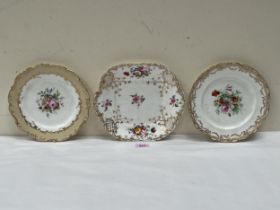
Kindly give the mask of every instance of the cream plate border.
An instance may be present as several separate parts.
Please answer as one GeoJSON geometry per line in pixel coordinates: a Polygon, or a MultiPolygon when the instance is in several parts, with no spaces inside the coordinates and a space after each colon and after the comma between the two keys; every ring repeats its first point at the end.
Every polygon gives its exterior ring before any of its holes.
{"type": "Polygon", "coordinates": [[[173,128],[173,130],[169,130],[167,133],[149,141],[157,141],[162,140],[168,136],[174,131],[178,124],[180,119],[182,116],[185,109],[185,106],[186,102],[184,92],[178,80],[173,72],[168,70],[167,67],[161,64],[149,63],[127,63],[123,64],[115,65],[109,68],[102,76],[100,82],[98,91],[95,94],[93,102],[93,106],[95,107],[95,111],[102,122],[104,129],[110,134],[117,140],[122,141],[136,141],[138,140],[124,138],[114,135],[114,133],[107,129],[105,120],[102,113],[98,111],[98,98],[102,92],[101,90],[104,88],[104,84],[106,84],[106,77],[111,75],[111,70],[123,67],[130,67],[134,65],[156,66],[171,74],[176,82],[177,91],[182,97],[182,108],[178,113],[175,120],[173,128]]]}
{"type": "Polygon", "coordinates": [[[270,93],[269,88],[266,82],[263,77],[259,74],[257,70],[247,65],[234,62],[227,62],[225,63],[220,63],[209,68],[204,72],[200,75],[193,85],[190,92],[189,97],[188,109],[195,127],[205,134],[209,136],[213,141],[222,142],[235,142],[246,139],[248,137],[253,134],[257,131],[268,114],[270,105],[270,93]],[[221,135],[206,128],[201,121],[198,116],[196,112],[196,103],[195,105],[196,92],[202,85],[206,78],[210,75],[222,70],[227,67],[231,67],[231,66],[240,68],[237,71],[248,73],[250,77],[251,77],[259,84],[261,88],[262,100],[263,104],[259,114],[256,121],[250,126],[245,130],[240,133],[229,135],[221,135]]]}
{"type": "Polygon", "coordinates": [[[27,68],[24,72],[20,73],[15,79],[14,83],[10,90],[8,97],[9,105],[9,110],[15,121],[18,127],[29,135],[37,141],[50,142],[50,141],[57,142],[68,140],[72,136],[76,135],[82,124],[86,122],[88,118],[89,114],[90,100],[89,94],[82,81],[74,72],[70,71],[65,67],[57,65],[44,64],[40,64],[33,67],[27,68]],[[80,100],[80,112],[76,119],[72,122],[70,126],[59,131],[53,132],[40,131],[40,130],[33,127],[30,123],[26,121],[23,115],[19,106],[19,102],[20,96],[22,89],[27,82],[31,79],[40,74],[54,74],[62,77],[66,80],[70,82],[76,90],[79,96],[80,100]]]}

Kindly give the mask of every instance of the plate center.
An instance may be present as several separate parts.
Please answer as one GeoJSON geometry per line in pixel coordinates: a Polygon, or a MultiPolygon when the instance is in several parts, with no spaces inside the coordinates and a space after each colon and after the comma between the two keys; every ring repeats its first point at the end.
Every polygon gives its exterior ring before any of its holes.
{"type": "Polygon", "coordinates": [[[79,96],[76,90],[70,82],[66,80],[62,77],[54,74],[42,74],[33,78],[26,83],[22,89],[20,97],[20,108],[25,120],[38,129],[42,131],[49,132],[56,132],[64,129],[65,128],[69,127],[79,114],[80,110],[80,101],[79,96]]]}
{"type": "Polygon", "coordinates": [[[206,86],[202,97],[201,108],[204,117],[207,122],[211,124],[218,129],[225,130],[231,130],[240,127],[248,122],[251,118],[255,111],[256,107],[256,96],[254,88],[247,82],[243,78],[227,77],[219,78],[213,80],[206,86]]]}

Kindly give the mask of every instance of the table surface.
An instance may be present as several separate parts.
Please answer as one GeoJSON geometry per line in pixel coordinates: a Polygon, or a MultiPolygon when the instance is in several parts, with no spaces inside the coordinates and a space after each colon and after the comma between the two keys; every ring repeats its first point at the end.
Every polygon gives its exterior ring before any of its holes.
{"type": "Polygon", "coordinates": [[[29,140],[28,137],[0,137],[0,210],[11,210],[113,210],[158,210],[187,210],[238,210],[280,210],[280,132],[265,132],[259,133],[249,140],[241,143],[216,143],[208,141],[201,135],[175,135],[165,141],[144,143],[138,142],[123,142],[113,141],[105,137],[79,137],[75,140],[59,143],[42,143],[29,140]]]}

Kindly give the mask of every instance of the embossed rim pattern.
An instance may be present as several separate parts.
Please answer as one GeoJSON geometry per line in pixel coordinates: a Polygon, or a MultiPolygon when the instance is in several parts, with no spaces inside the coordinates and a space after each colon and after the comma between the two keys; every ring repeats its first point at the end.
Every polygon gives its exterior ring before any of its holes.
{"type": "Polygon", "coordinates": [[[82,81],[74,72],[70,71],[65,67],[57,65],[44,64],[40,64],[33,67],[28,68],[21,73],[15,78],[14,83],[10,90],[8,97],[9,105],[9,110],[14,119],[17,126],[33,138],[38,141],[52,141],[56,142],[68,140],[72,136],[76,135],[82,124],[84,124],[87,120],[89,115],[90,99],[89,94],[82,81]],[[71,83],[76,90],[79,96],[80,100],[80,110],[79,114],[75,120],[71,124],[71,125],[58,131],[54,132],[41,131],[32,126],[24,117],[19,106],[20,100],[20,96],[22,89],[27,82],[31,79],[40,74],[52,74],[60,76],[71,83]]]}
{"type": "Polygon", "coordinates": [[[132,138],[123,138],[114,134],[114,133],[107,129],[106,122],[103,116],[103,113],[100,112],[98,108],[98,99],[102,91],[101,91],[105,82],[104,82],[106,77],[110,74],[111,74],[111,70],[123,67],[130,67],[134,65],[156,66],[163,69],[167,72],[171,74],[174,79],[176,83],[177,92],[182,96],[182,106],[181,110],[177,113],[176,119],[174,123],[173,129],[168,131],[168,132],[163,135],[158,136],[158,137],[151,140],[149,141],[158,141],[163,139],[170,135],[175,129],[178,124],[179,120],[183,113],[185,108],[185,100],[184,91],[183,91],[179,82],[174,73],[168,70],[165,66],[161,64],[149,63],[125,63],[127,64],[123,64],[115,65],[109,68],[102,76],[100,82],[98,91],[95,94],[93,104],[95,108],[95,111],[102,122],[104,129],[117,140],[122,141],[139,141],[132,138]]]}
{"type": "Polygon", "coordinates": [[[247,138],[251,135],[257,132],[263,121],[264,121],[268,114],[270,106],[270,93],[269,88],[264,78],[260,75],[258,71],[251,67],[247,65],[234,62],[228,62],[224,63],[220,63],[209,68],[199,76],[195,82],[192,87],[189,95],[188,108],[193,122],[196,128],[198,129],[204,134],[210,137],[213,141],[222,142],[237,142],[243,140],[247,138]],[[196,106],[195,102],[196,94],[197,90],[202,86],[203,82],[207,79],[209,75],[215,74],[216,72],[221,71],[228,67],[233,67],[239,67],[239,71],[247,73],[251,77],[259,84],[261,88],[262,100],[262,105],[260,113],[254,123],[241,132],[229,135],[221,135],[218,133],[210,130],[204,126],[198,115],[196,111],[196,106]]]}

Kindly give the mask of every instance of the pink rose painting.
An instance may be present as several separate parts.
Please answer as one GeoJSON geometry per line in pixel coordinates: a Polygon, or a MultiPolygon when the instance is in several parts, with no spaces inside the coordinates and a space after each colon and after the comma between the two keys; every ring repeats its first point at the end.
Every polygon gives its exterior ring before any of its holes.
{"type": "Polygon", "coordinates": [[[133,77],[140,78],[145,77],[150,75],[151,71],[151,70],[148,66],[144,66],[140,65],[142,66],[131,67],[129,71],[124,71],[123,74],[127,77],[133,77]]]}
{"type": "Polygon", "coordinates": [[[138,108],[145,100],[145,97],[142,95],[134,94],[132,95],[131,96],[131,104],[133,104],[137,105],[138,108]]]}
{"type": "Polygon", "coordinates": [[[241,92],[237,90],[233,90],[233,86],[228,84],[223,90],[213,90],[211,95],[216,98],[215,99],[214,101],[214,105],[216,108],[216,113],[219,114],[221,113],[224,114],[228,115],[230,117],[239,113],[243,105],[242,102],[241,92]]]}
{"type": "Polygon", "coordinates": [[[39,109],[47,115],[45,116],[50,117],[51,114],[56,113],[60,108],[64,106],[63,101],[63,97],[62,97],[60,92],[54,88],[47,88],[43,91],[38,92],[39,97],[40,97],[37,101],[38,109],[39,109]]]}

